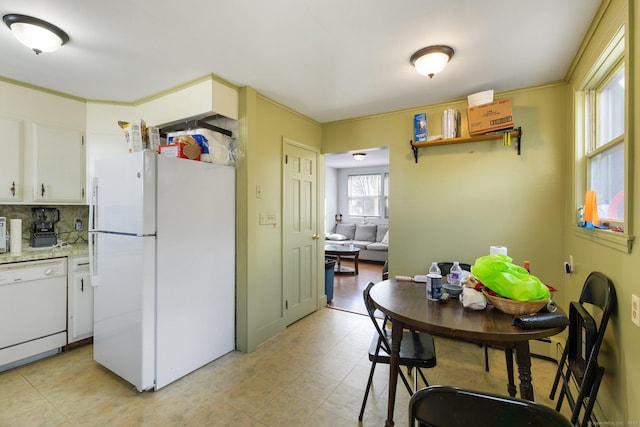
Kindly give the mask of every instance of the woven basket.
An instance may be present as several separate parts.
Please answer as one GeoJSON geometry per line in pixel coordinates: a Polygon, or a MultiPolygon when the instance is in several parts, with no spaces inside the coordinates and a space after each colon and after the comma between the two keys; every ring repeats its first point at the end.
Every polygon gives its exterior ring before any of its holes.
{"type": "Polygon", "coordinates": [[[541,309],[550,301],[548,299],[529,301],[523,302],[506,298],[495,296],[488,293],[486,289],[481,290],[492,305],[499,310],[505,313],[513,315],[524,315],[537,313],[541,309]]]}

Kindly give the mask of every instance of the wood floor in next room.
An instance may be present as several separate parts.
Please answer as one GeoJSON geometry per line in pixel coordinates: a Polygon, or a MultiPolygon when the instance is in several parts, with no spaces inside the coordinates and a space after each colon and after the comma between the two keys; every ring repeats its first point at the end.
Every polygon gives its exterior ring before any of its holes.
{"type": "MultiPolygon", "coordinates": [[[[364,261],[359,261],[359,274],[334,274],[334,291],[333,300],[328,303],[328,307],[362,314],[366,314],[363,298],[363,291],[369,282],[378,282],[382,280],[382,274],[383,264],[379,263],[364,261]]],[[[353,267],[353,260],[344,259],[340,262],[345,266],[353,267]]]]}

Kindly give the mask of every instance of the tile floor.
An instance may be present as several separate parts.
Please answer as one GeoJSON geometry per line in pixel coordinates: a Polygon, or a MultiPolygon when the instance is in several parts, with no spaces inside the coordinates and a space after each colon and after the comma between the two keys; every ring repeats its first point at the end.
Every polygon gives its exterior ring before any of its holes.
{"type": "MultiPolygon", "coordinates": [[[[281,334],[262,345],[253,353],[232,352],[158,391],[139,393],[129,384],[92,361],[92,347],[88,345],[8,371],[0,373],[0,426],[307,426],[383,426],[386,415],[388,370],[386,365],[378,365],[363,424],[359,424],[357,419],[370,366],[367,356],[367,349],[374,330],[367,316],[325,308],[292,325],[281,334]]],[[[476,345],[436,338],[438,366],[425,371],[430,384],[445,384],[506,394],[506,376],[503,351],[490,349],[491,372],[485,372],[482,348],[476,345]]],[[[533,381],[538,401],[551,406],[548,396],[555,371],[555,363],[533,358],[533,381]]],[[[399,383],[395,419],[396,426],[407,426],[407,408],[409,397],[403,386],[399,383]]]]}

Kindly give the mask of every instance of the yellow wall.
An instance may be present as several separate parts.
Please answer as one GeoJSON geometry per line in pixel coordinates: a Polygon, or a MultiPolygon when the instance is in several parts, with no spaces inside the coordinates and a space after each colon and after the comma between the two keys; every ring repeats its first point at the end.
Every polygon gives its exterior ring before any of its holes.
{"type": "MultiPolygon", "coordinates": [[[[605,368],[605,378],[599,392],[596,413],[603,413],[600,419],[617,423],[611,425],[632,425],[640,423],[640,369],[637,364],[640,347],[640,329],[631,323],[631,294],[640,295],[637,269],[640,264],[640,252],[637,247],[629,253],[604,246],[581,237],[578,233],[573,214],[578,203],[576,185],[573,178],[575,171],[573,160],[574,156],[574,120],[569,120],[569,136],[567,145],[568,159],[566,166],[568,180],[566,206],[567,214],[564,219],[567,253],[573,255],[575,263],[575,274],[568,276],[565,284],[568,299],[577,299],[583,282],[591,271],[601,271],[613,280],[616,287],[618,307],[610,322],[605,343],[601,352],[600,362],[605,368]]],[[[576,88],[620,26],[626,24],[626,65],[627,69],[626,84],[629,89],[630,101],[627,119],[627,143],[633,146],[634,142],[635,125],[638,121],[638,102],[640,93],[635,83],[638,79],[638,65],[637,48],[639,41],[635,30],[640,20],[634,1],[624,0],[605,1],[600,14],[587,38],[588,42],[578,59],[569,80],[567,103],[569,111],[573,110],[573,94],[576,88]]],[[[631,150],[632,185],[625,190],[633,201],[631,223],[636,231],[640,222],[640,193],[636,184],[637,174],[633,174],[633,165],[639,165],[640,151],[636,148],[631,150]]]]}
{"type": "MultiPolygon", "coordinates": [[[[245,351],[252,351],[261,343],[272,337],[284,329],[282,282],[281,210],[282,206],[282,151],[283,137],[319,150],[321,142],[321,128],[320,124],[264,97],[251,88],[240,89],[240,113],[239,136],[244,145],[245,156],[238,166],[238,258],[237,294],[238,298],[237,326],[237,347],[245,351]],[[258,225],[259,212],[278,212],[277,225],[258,225]],[[256,188],[259,184],[262,188],[262,198],[257,197],[256,188]]],[[[324,269],[318,271],[317,283],[323,283],[324,269]]],[[[321,219],[321,206],[317,212],[321,219]]],[[[323,287],[319,295],[325,294],[323,287]]]]}
{"type": "Polygon", "coordinates": [[[517,155],[514,140],[511,146],[504,147],[501,139],[419,149],[418,164],[414,161],[409,142],[413,134],[413,117],[415,113],[427,112],[429,134],[440,134],[440,120],[443,109],[453,106],[463,113],[462,130],[466,135],[466,100],[396,112],[370,117],[327,124],[323,126],[323,152],[335,152],[368,147],[389,146],[390,196],[390,271],[392,275],[424,274],[431,261],[456,260],[472,263],[477,257],[487,254],[491,245],[507,246],[511,257],[518,263],[529,259],[533,270],[552,285],[562,284],[563,186],[565,99],[565,85],[558,84],[499,95],[512,98],[515,123],[523,128],[522,156],[517,155]]]}

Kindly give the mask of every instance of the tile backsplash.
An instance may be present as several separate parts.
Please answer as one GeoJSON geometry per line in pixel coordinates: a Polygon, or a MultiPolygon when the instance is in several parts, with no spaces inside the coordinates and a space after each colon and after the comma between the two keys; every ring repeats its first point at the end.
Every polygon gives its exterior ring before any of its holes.
{"type": "MultiPolygon", "coordinates": [[[[69,243],[87,242],[88,236],[87,230],[88,226],[88,206],[67,205],[49,206],[41,207],[53,207],[59,209],[60,213],[60,221],[55,224],[55,230],[57,234],[59,243],[61,241],[69,243]],[[75,219],[81,219],[83,227],[82,231],[75,231],[75,219]]],[[[23,244],[29,242],[33,228],[32,208],[42,206],[40,205],[0,205],[0,217],[6,217],[8,226],[11,219],[22,219],[22,234],[23,244]]],[[[9,230],[7,230],[7,235],[9,234],[9,230]]]]}

